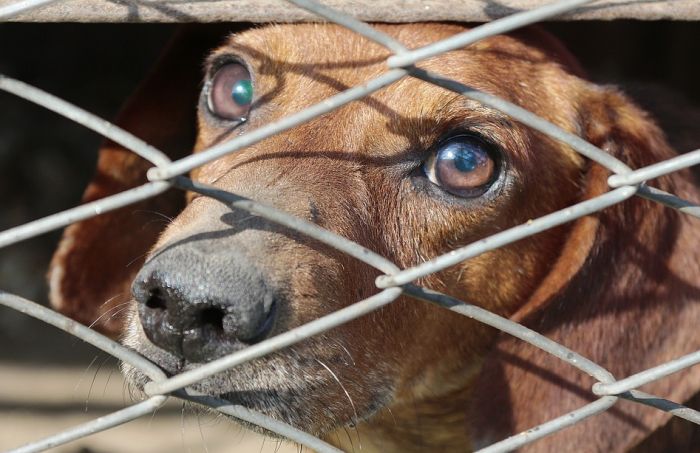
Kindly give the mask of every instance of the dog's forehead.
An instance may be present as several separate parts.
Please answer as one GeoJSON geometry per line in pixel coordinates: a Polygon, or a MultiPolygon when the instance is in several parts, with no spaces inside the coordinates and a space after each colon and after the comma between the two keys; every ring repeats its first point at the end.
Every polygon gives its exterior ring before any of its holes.
{"type": "MultiPolygon", "coordinates": [[[[386,60],[391,54],[387,49],[346,28],[332,24],[283,24],[257,27],[233,35],[220,47],[213,52],[210,63],[225,55],[233,55],[243,60],[252,70],[259,96],[271,92],[277,99],[265,98],[279,105],[304,107],[346,89],[363,83],[388,71],[386,60]]],[[[548,79],[561,79],[560,75],[566,72],[561,66],[566,52],[551,36],[536,29],[529,29],[512,36],[497,36],[476,43],[464,49],[443,54],[418,63],[419,67],[437,72],[444,76],[509,99],[536,98],[546,94],[548,79]]],[[[466,26],[458,24],[430,23],[408,24],[376,24],[377,28],[410,48],[418,48],[467,30],[466,26]]],[[[408,91],[414,97],[433,100],[435,109],[443,109],[446,99],[455,98],[454,94],[410,78],[392,86],[391,90],[381,90],[378,94],[390,92],[395,97],[397,92],[403,102],[408,91]]],[[[429,105],[423,104],[420,108],[430,114],[429,105]]],[[[399,102],[409,108],[414,108],[410,103],[399,102]]]]}
{"type": "MultiPolygon", "coordinates": [[[[209,72],[217,67],[217,62],[233,57],[249,67],[254,84],[255,95],[260,101],[254,104],[249,127],[256,127],[300,111],[347,89],[364,83],[388,71],[386,60],[391,54],[387,49],[346,28],[331,24],[282,24],[252,28],[231,36],[209,58],[209,72]]],[[[516,143],[526,142],[525,133],[503,114],[453,92],[410,77],[405,78],[341,109],[316,119],[279,139],[285,141],[283,148],[298,142],[304,146],[337,149],[352,153],[393,154],[416,144],[428,146],[451,128],[478,125],[474,129],[493,140],[513,149],[524,149],[516,143]],[[333,130],[335,134],[318,133],[333,130]],[[315,136],[321,143],[312,142],[315,136]]],[[[557,55],[559,51],[546,34],[533,30],[510,36],[496,36],[457,51],[449,52],[418,63],[420,67],[514,102],[569,130],[575,121],[576,110],[571,99],[559,94],[571,90],[562,86],[571,80],[557,55]]],[[[401,42],[408,48],[418,48],[467,30],[465,25],[437,23],[377,24],[377,28],[401,42]]],[[[200,148],[206,146],[211,137],[221,137],[222,133],[203,122],[200,131],[200,148]]]]}
{"type": "MultiPolygon", "coordinates": [[[[366,57],[380,59],[373,62],[380,64],[391,54],[386,48],[344,27],[332,24],[281,24],[256,27],[231,35],[219,50],[224,50],[234,48],[245,52],[250,50],[253,57],[258,53],[270,59],[290,64],[329,63],[352,62],[355,66],[359,63],[371,63],[366,57]]],[[[502,57],[512,56],[533,61],[543,61],[549,59],[563,60],[562,54],[565,50],[552,36],[537,28],[528,28],[511,35],[501,35],[481,40],[468,47],[474,51],[498,51],[502,57]]],[[[422,47],[469,30],[469,26],[460,24],[427,22],[423,23],[393,24],[373,24],[374,28],[392,37],[410,49],[422,47]]]]}
{"type": "MultiPolygon", "coordinates": [[[[231,36],[227,42],[213,53],[212,60],[223,54],[234,54],[245,60],[261,81],[273,82],[281,93],[286,87],[280,85],[280,81],[304,79],[304,85],[312,85],[315,93],[333,94],[343,89],[360,84],[387,71],[386,60],[391,54],[387,49],[346,28],[331,24],[284,24],[254,28],[231,36]]],[[[531,85],[539,67],[559,69],[559,51],[546,34],[535,31],[522,31],[517,36],[497,36],[478,42],[462,50],[445,53],[418,63],[420,67],[492,92],[506,91],[511,92],[518,89],[518,79],[524,79],[531,85]]],[[[464,25],[437,23],[381,24],[374,26],[411,49],[425,46],[467,30],[464,25]]],[[[420,91],[434,96],[428,89],[420,91]]]]}
{"type": "MultiPolygon", "coordinates": [[[[281,63],[303,65],[311,63],[327,64],[336,63],[351,63],[355,66],[368,66],[372,63],[381,64],[391,54],[387,49],[350,30],[335,24],[287,24],[271,25],[254,28],[232,35],[221,49],[231,48],[248,53],[252,57],[261,56],[281,63]]],[[[375,25],[378,29],[392,36],[410,48],[419,47],[462,31],[464,27],[457,25],[430,23],[420,24],[386,25],[375,25]]]]}

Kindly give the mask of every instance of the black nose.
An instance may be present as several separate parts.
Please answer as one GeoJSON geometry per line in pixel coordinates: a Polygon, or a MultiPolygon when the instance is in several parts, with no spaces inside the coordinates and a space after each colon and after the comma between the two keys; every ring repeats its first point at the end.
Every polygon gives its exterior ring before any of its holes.
{"type": "Polygon", "coordinates": [[[137,302],[140,320],[146,335],[154,344],[180,357],[193,362],[209,361],[262,340],[270,333],[274,323],[277,305],[275,293],[260,272],[243,256],[216,247],[193,243],[186,243],[163,251],[145,264],[132,285],[132,292],[137,302]]]}

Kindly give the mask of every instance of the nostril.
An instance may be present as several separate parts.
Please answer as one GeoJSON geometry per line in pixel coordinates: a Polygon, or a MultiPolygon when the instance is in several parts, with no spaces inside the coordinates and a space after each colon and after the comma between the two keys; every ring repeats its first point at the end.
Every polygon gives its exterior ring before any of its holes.
{"type": "Polygon", "coordinates": [[[247,334],[243,332],[239,332],[238,335],[239,340],[250,345],[257,343],[267,338],[273,327],[275,322],[277,311],[277,306],[276,301],[273,300],[269,309],[264,317],[254,330],[248,330],[247,334]]]}
{"type": "Polygon", "coordinates": [[[221,333],[224,329],[223,325],[223,321],[225,314],[222,310],[216,307],[208,307],[201,311],[199,318],[199,323],[202,327],[209,326],[221,333]]]}
{"type": "Polygon", "coordinates": [[[149,292],[149,296],[145,303],[146,307],[152,309],[161,309],[165,310],[167,308],[165,299],[162,294],[159,288],[154,288],[149,292]]]}

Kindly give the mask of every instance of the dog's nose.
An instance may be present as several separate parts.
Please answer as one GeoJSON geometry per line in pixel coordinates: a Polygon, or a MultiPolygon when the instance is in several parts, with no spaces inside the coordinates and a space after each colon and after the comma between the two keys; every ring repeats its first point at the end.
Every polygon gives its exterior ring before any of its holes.
{"type": "Polygon", "coordinates": [[[132,293],[137,302],[140,320],[146,335],[153,343],[179,357],[192,362],[206,362],[264,339],[273,327],[277,305],[274,290],[267,284],[263,275],[244,257],[228,251],[188,243],[163,251],[145,264],[132,285],[132,293]]]}

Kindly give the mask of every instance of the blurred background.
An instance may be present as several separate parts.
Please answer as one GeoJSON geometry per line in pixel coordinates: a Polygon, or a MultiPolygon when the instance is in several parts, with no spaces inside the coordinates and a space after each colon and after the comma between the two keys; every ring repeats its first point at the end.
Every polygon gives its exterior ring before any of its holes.
{"type": "MultiPolygon", "coordinates": [[[[115,359],[51,327],[19,313],[0,307],[0,449],[4,450],[122,408],[132,401],[119,373],[115,359]]],[[[175,27],[171,25],[43,24],[0,24],[0,72],[48,91],[109,120],[113,116],[159,54],[175,27]]],[[[674,146],[681,152],[699,148],[700,110],[700,24],[687,22],[618,22],[554,23],[543,25],[571,49],[596,82],[618,85],[646,108],[656,113],[674,146]]],[[[79,204],[83,189],[93,173],[100,136],[40,107],[0,91],[0,231],[79,204]]],[[[263,439],[221,418],[199,414],[177,402],[164,407],[155,414],[53,450],[63,452],[225,452],[298,451],[296,446],[263,439]]],[[[0,289],[46,305],[45,272],[61,231],[57,231],[0,250],[0,289]]]]}

